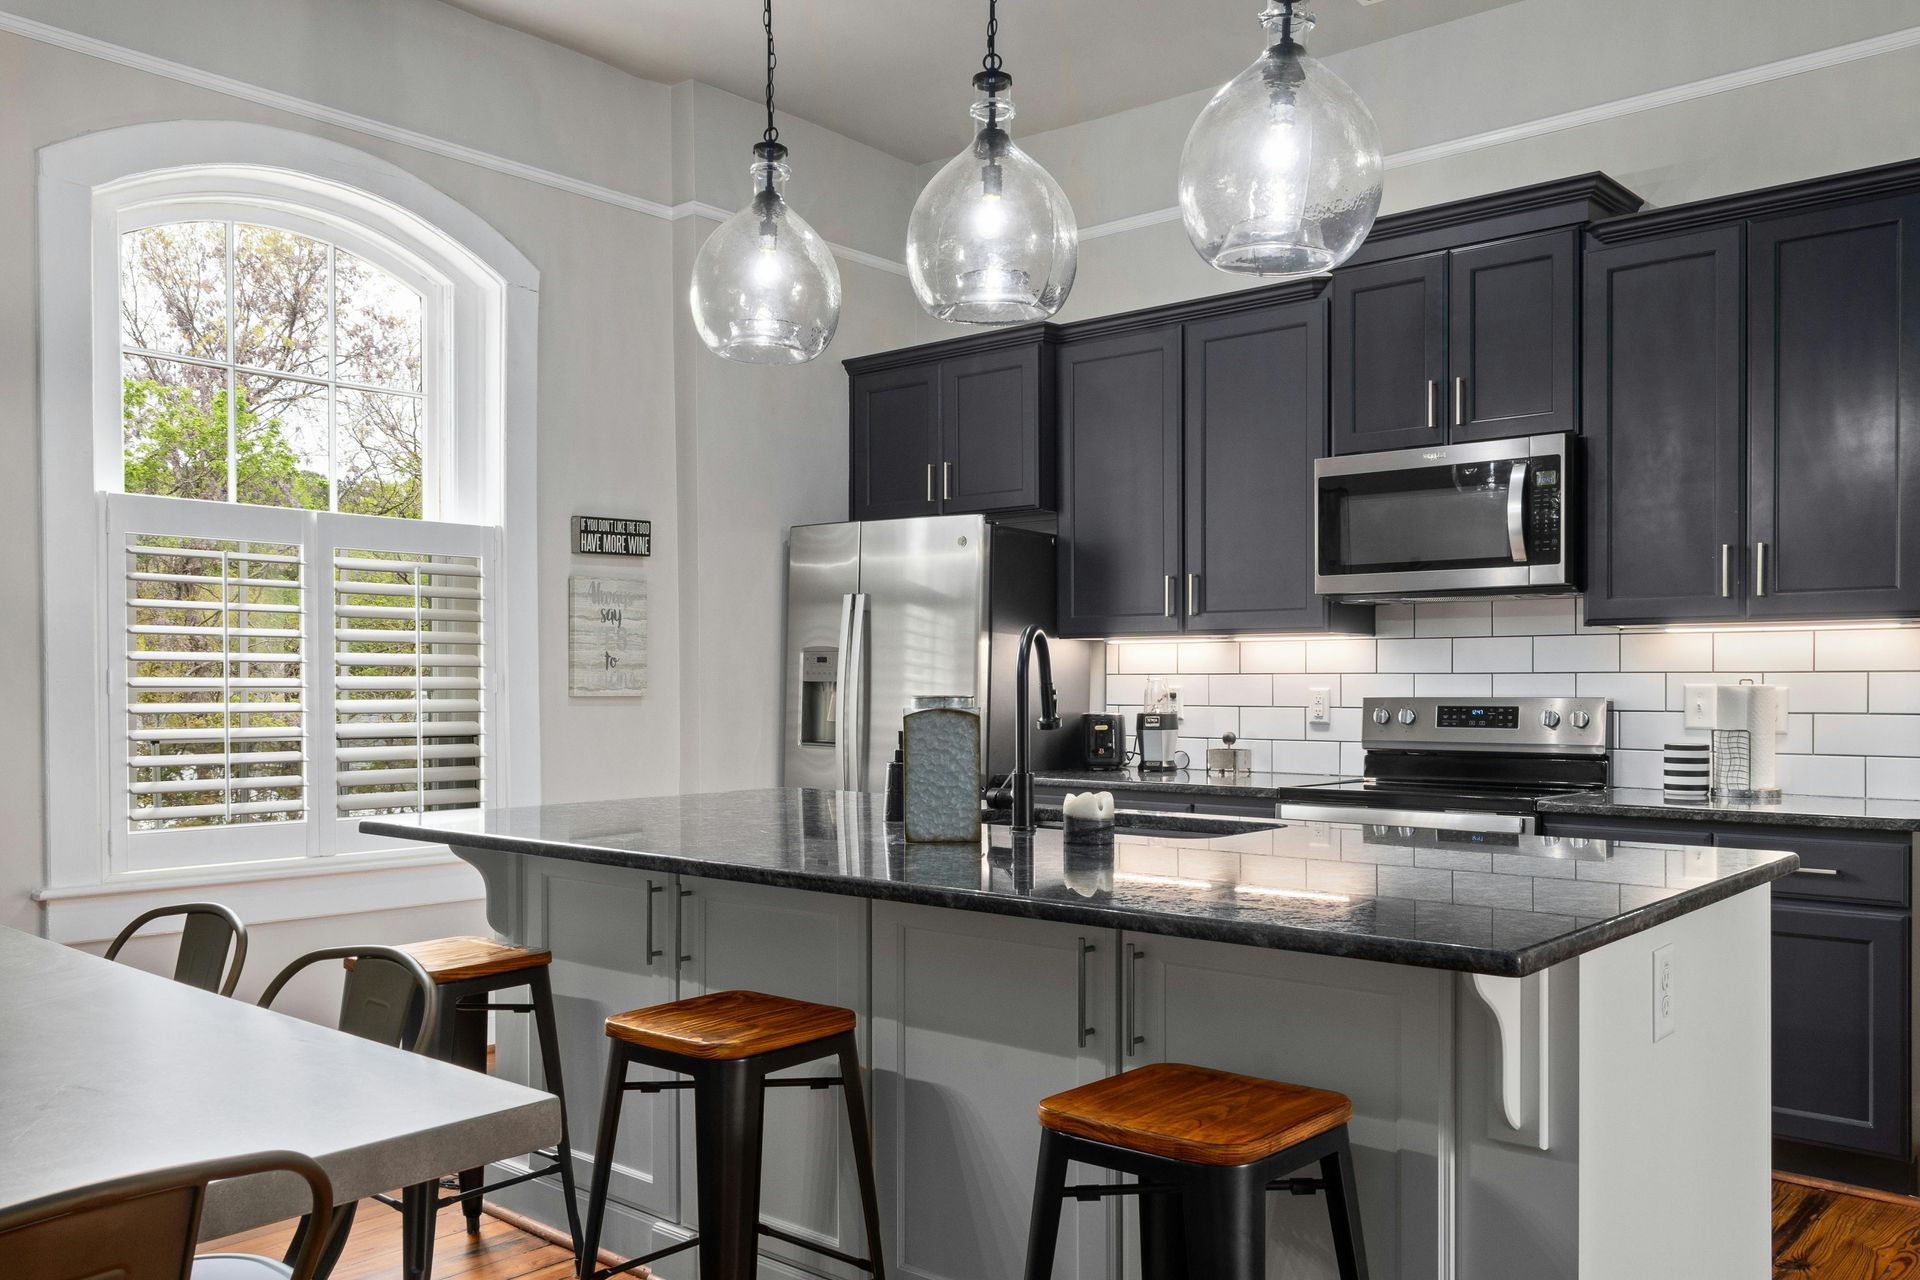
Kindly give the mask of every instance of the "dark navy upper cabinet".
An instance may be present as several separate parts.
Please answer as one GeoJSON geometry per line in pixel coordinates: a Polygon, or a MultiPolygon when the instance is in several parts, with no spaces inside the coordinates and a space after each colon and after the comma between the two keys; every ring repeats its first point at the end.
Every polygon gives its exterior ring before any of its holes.
{"type": "Polygon", "coordinates": [[[1445,365],[1447,254],[1440,253],[1360,267],[1335,273],[1332,288],[1332,448],[1340,454],[1418,447],[1446,440],[1442,405],[1445,365]]]}
{"type": "Polygon", "coordinates": [[[1577,333],[1579,325],[1579,232],[1569,230],[1453,251],[1449,256],[1448,419],[1450,441],[1470,441],[1579,430],[1577,333]]]}
{"type": "Polygon", "coordinates": [[[1920,193],[1753,220],[1749,230],[1749,406],[1751,617],[1816,618],[1920,614],[1920,193]]]}
{"type": "Polygon", "coordinates": [[[1588,510],[1586,619],[1619,624],[1738,619],[1745,615],[1742,500],[1745,482],[1742,419],[1744,321],[1741,228],[1728,226],[1688,234],[1597,249],[1585,259],[1584,392],[1588,510]]]}
{"type": "Polygon", "coordinates": [[[1063,343],[1057,351],[1062,495],[1059,526],[1058,631],[1066,636],[1171,633],[1181,629],[1180,570],[1182,332],[1176,324],[1063,343]]]}
{"type": "Polygon", "coordinates": [[[1051,357],[1053,326],[1031,327],[850,360],[850,519],[862,520],[938,514],[988,514],[1053,510],[1057,459],[1051,357]]]}

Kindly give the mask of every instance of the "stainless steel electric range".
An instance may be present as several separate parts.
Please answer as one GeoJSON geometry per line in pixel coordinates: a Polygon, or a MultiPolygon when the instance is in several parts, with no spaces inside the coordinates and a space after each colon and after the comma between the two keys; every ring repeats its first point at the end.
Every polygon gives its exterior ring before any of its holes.
{"type": "Polygon", "coordinates": [[[1535,830],[1535,804],[1546,797],[1607,788],[1610,762],[1610,701],[1598,698],[1490,698],[1403,697],[1365,699],[1363,709],[1364,778],[1308,784],[1279,791],[1278,818],[1291,821],[1349,823],[1473,832],[1528,834],[1535,830]]]}

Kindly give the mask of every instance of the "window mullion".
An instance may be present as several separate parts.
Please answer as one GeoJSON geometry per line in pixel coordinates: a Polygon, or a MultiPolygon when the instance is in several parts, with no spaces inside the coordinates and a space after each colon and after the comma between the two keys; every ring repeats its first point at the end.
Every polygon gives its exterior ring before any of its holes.
{"type": "Polygon", "coordinates": [[[235,336],[238,320],[236,277],[237,232],[235,224],[229,220],[225,225],[226,248],[225,261],[226,351],[227,415],[227,497],[230,502],[239,502],[237,430],[237,377],[234,369],[236,349],[235,336]]]}
{"type": "Polygon", "coordinates": [[[310,697],[310,712],[305,721],[306,772],[310,782],[308,810],[312,831],[308,855],[322,858],[335,854],[339,847],[336,837],[338,822],[336,771],[337,767],[336,692],[333,637],[335,589],[331,530],[320,512],[308,515],[305,551],[310,578],[305,596],[303,688],[310,697]]]}

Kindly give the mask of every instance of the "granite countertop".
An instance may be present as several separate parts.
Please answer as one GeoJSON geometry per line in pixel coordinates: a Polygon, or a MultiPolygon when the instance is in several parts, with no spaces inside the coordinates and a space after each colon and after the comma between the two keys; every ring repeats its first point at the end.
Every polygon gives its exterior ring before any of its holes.
{"type": "Polygon", "coordinates": [[[1137,791],[1161,794],[1204,795],[1239,798],[1276,799],[1280,790],[1343,781],[1336,775],[1259,772],[1213,775],[1203,768],[1161,772],[1143,772],[1132,766],[1119,770],[1057,770],[1036,772],[1034,786],[1115,791],[1137,791]]]}
{"type": "Polygon", "coordinates": [[[768,789],[365,820],[362,831],[483,851],[549,857],[1159,934],[1505,976],[1525,975],[1791,873],[1800,863],[1789,853],[1393,828],[1189,818],[1181,822],[1206,834],[1171,833],[1165,822],[1100,843],[1065,842],[1057,829],[1018,836],[1005,827],[987,827],[977,844],[909,844],[897,824],[886,824],[879,795],[814,790],[768,789]]]}
{"type": "Polygon", "coordinates": [[[1711,821],[1825,828],[1920,832],[1920,802],[1785,794],[1779,802],[1756,804],[1714,801],[1698,803],[1667,801],[1659,789],[1619,789],[1551,798],[1538,802],[1539,813],[1688,821],[1711,821]]]}

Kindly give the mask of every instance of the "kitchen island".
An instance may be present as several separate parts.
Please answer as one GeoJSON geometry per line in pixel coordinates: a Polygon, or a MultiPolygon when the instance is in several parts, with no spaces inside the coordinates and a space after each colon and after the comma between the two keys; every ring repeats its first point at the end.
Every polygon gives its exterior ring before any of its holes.
{"type": "MultiPolygon", "coordinates": [[[[369,832],[445,843],[483,874],[490,922],[511,943],[551,948],[573,1129],[590,1132],[608,1014],[713,990],[744,986],[856,1008],[870,1071],[889,1268],[921,1280],[1018,1274],[1037,1139],[1033,1105],[1048,1093],[1151,1061],[1184,1060],[1347,1092],[1372,1274],[1387,1277],[1752,1277],[1768,1266],[1768,884],[1798,866],[1790,853],[1380,828],[1199,820],[1118,834],[1109,847],[988,827],[977,845],[910,845],[881,819],[879,797],[825,791],[766,790],[367,821],[369,832]],[[1657,973],[1669,984],[1666,1019],[1656,1009],[1657,973]]],[[[857,1253],[857,1205],[832,1098],[789,1089],[770,1099],[764,1217],[785,1230],[857,1253]]],[[[631,1098],[617,1158],[609,1246],[635,1252],[683,1240],[692,1229],[690,1113],[665,1093],[631,1098]]],[[[1056,1276],[1100,1280],[1131,1268],[1125,1201],[1079,1204],[1061,1238],[1056,1276]]],[[[1334,1274],[1320,1205],[1276,1196],[1270,1231],[1275,1270],[1292,1278],[1334,1274]]],[[[768,1238],[765,1271],[792,1275],[819,1263],[768,1238]]],[[[534,1187],[519,1207],[556,1221],[555,1192],[534,1187]]],[[[502,1042],[503,1069],[529,1071],[524,1045],[502,1042]]]]}

